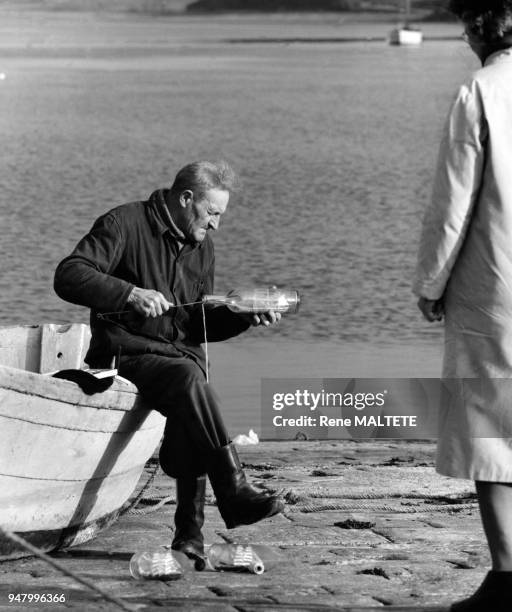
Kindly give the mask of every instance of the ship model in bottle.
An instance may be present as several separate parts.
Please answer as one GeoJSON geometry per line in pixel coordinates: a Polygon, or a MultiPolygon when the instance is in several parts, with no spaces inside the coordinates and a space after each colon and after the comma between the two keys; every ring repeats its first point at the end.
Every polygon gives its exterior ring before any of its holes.
{"type": "MultiPolygon", "coordinates": [[[[131,557],[129,567],[131,576],[137,580],[161,580],[168,581],[180,579],[191,568],[189,559],[182,553],[172,550],[170,546],[160,546],[160,547],[147,550],[136,553],[131,557]]],[[[217,543],[206,547],[204,558],[197,558],[193,566],[196,571],[208,570],[213,571],[245,571],[259,575],[265,571],[264,563],[258,553],[253,546],[230,543],[217,543]]]]}
{"type": "Polygon", "coordinates": [[[182,578],[184,574],[183,566],[177,559],[178,555],[175,551],[171,550],[170,546],[161,546],[157,548],[136,553],[131,557],[129,567],[132,577],[138,580],[150,579],[155,580],[174,580],[182,578]]]}
{"type": "Polygon", "coordinates": [[[301,299],[298,291],[278,288],[274,286],[269,287],[262,287],[243,289],[236,289],[231,291],[226,294],[214,294],[204,295],[202,299],[203,303],[208,304],[224,305],[233,311],[239,313],[259,313],[271,311],[292,314],[297,312],[299,308],[301,299]]]}
{"type": "Polygon", "coordinates": [[[219,571],[226,570],[244,570],[258,575],[263,573],[265,568],[263,562],[252,546],[246,545],[227,543],[222,543],[218,544],[213,544],[206,549],[206,569],[219,571]]]}

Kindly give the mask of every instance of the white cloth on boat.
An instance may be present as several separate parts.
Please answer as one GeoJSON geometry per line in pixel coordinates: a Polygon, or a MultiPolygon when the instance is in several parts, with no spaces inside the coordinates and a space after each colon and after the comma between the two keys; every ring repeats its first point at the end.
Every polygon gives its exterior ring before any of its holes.
{"type": "Polygon", "coordinates": [[[458,91],[449,114],[440,148],[431,204],[425,214],[419,251],[414,290],[419,295],[431,299],[445,298],[445,344],[443,379],[452,379],[450,393],[440,409],[437,468],[440,473],[456,477],[499,482],[512,482],[512,396],[510,392],[512,373],[512,50],[508,49],[490,55],[483,66],[458,91]]]}

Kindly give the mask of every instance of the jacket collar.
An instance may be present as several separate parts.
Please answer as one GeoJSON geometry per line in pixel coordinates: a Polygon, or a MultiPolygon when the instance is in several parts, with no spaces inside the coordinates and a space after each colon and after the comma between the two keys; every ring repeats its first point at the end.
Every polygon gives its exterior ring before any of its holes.
{"type": "Polygon", "coordinates": [[[150,221],[154,231],[162,235],[166,233],[182,247],[186,244],[190,249],[201,248],[202,244],[187,239],[174,222],[166,204],[166,197],[169,189],[160,189],[152,193],[148,201],[148,205],[151,212],[150,221]]]}
{"type": "Polygon", "coordinates": [[[503,61],[512,61],[512,46],[507,48],[498,50],[490,54],[486,59],[483,66],[487,66],[503,61]]]}

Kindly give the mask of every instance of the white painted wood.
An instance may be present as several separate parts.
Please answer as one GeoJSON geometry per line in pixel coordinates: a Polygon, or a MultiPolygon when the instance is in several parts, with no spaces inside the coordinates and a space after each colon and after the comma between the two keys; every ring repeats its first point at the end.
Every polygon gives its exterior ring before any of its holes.
{"type": "MultiPolygon", "coordinates": [[[[20,369],[22,363],[34,366],[35,360],[27,354],[31,351],[38,355],[37,363],[49,368],[56,349],[74,362],[81,359],[86,349],[88,330],[79,325],[63,330],[56,325],[35,328],[0,328],[0,358],[7,356],[11,366],[0,366],[0,524],[16,532],[57,530],[98,520],[119,509],[133,492],[145,464],[152,454],[161,438],[165,422],[164,417],[143,404],[132,384],[119,377],[105,393],[85,395],[75,383],[20,369]],[[38,354],[37,340],[49,343],[38,354]],[[68,350],[66,342],[78,344],[74,349],[68,350]]],[[[81,542],[95,534],[96,526],[84,530],[77,538],[81,542]]]]}
{"type": "Polygon", "coordinates": [[[29,371],[35,372],[39,371],[40,357],[41,333],[42,326],[35,325],[33,326],[0,327],[0,364],[29,371]]]}
{"type": "Polygon", "coordinates": [[[43,325],[21,326],[0,327],[0,364],[33,372],[46,373],[69,368],[82,368],[84,364],[84,358],[91,338],[89,326],[84,324],[68,324],[64,325],[50,324],[43,325]]]}
{"type": "Polygon", "coordinates": [[[41,346],[39,372],[44,373],[54,372],[58,370],[69,369],[79,369],[84,366],[83,360],[84,352],[88,345],[90,340],[90,336],[89,327],[83,324],[57,325],[51,324],[42,325],[41,346]]]}
{"type": "Polygon", "coordinates": [[[12,494],[2,501],[1,522],[12,531],[21,533],[31,531],[57,530],[70,525],[78,525],[96,520],[120,508],[135,489],[144,464],[135,466],[128,472],[90,483],[82,481],[27,481],[11,479],[0,475],[0,486],[9,488],[12,494]]]}
{"type": "Polygon", "coordinates": [[[68,405],[43,398],[0,390],[0,473],[22,478],[75,479],[86,479],[99,476],[103,477],[128,470],[155,448],[148,450],[154,436],[160,436],[160,413],[147,411],[142,405],[134,403],[133,407],[125,411],[85,406],[68,405]],[[15,456],[24,455],[23,464],[12,464],[8,470],[4,454],[7,450],[15,456]],[[108,448],[108,461],[105,465],[104,454],[108,448]],[[59,461],[53,461],[54,454],[59,461]]]}

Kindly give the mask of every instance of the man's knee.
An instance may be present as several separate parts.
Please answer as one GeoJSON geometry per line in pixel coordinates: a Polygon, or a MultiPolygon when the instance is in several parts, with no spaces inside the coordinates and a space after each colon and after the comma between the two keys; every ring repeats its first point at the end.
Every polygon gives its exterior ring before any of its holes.
{"type": "Polygon", "coordinates": [[[155,355],[144,355],[131,358],[126,358],[122,360],[121,374],[135,383],[142,395],[158,406],[162,403],[166,405],[187,392],[205,384],[206,378],[202,370],[196,362],[187,358],[174,359],[155,355]]]}
{"type": "Polygon", "coordinates": [[[189,476],[198,476],[206,472],[205,459],[197,450],[189,436],[186,429],[185,424],[181,419],[168,417],[162,442],[159,453],[159,458],[162,469],[166,474],[174,478],[189,476]]]}
{"type": "Polygon", "coordinates": [[[171,383],[175,380],[179,380],[187,386],[192,386],[196,384],[204,385],[206,381],[205,375],[197,363],[190,361],[190,363],[185,363],[180,365],[177,371],[170,379],[171,383]]]}
{"type": "Polygon", "coordinates": [[[170,377],[168,386],[165,393],[162,395],[162,399],[172,402],[179,411],[180,406],[188,409],[190,405],[200,403],[204,400],[206,385],[206,379],[201,369],[193,361],[189,364],[184,364],[170,377]]]}

